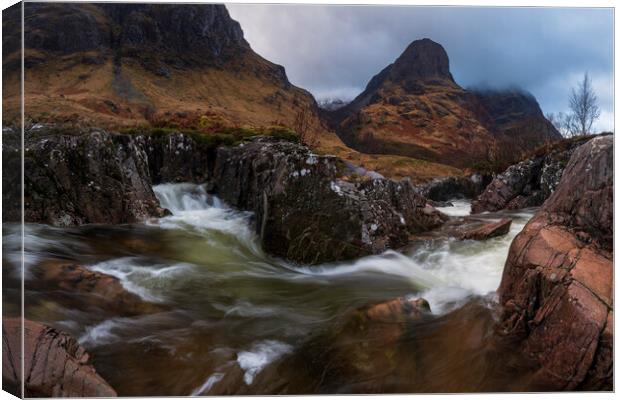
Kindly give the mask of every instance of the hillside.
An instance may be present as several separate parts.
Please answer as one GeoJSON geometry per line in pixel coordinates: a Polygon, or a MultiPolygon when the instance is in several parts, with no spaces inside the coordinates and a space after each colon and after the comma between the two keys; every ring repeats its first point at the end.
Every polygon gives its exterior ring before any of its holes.
{"type": "Polygon", "coordinates": [[[506,162],[545,142],[559,139],[560,135],[544,117],[534,97],[527,93],[517,90],[495,91],[469,91],[462,88],[455,82],[450,72],[448,55],[442,46],[429,39],[423,39],[412,42],[398,59],[372,78],[364,91],[349,104],[332,112],[324,112],[332,127],[347,145],[365,153],[402,155],[443,163],[463,168],[486,163],[506,162]]]}
{"type": "MultiPolygon", "coordinates": [[[[35,122],[58,122],[115,129],[149,126],[170,127],[194,127],[199,124],[214,127],[249,127],[284,126],[298,131],[303,127],[309,145],[320,153],[334,154],[361,167],[376,170],[386,176],[399,177],[409,176],[415,181],[424,181],[438,175],[446,176],[462,174],[459,169],[407,157],[362,154],[346,146],[320,118],[318,105],[310,93],[291,84],[288,80],[284,68],[263,58],[251,49],[239,24],[231,19],[224,5],[80,4],[60,4],[28,3],[25,7],[25,113],[27,120],[35,122]]],[[[3,94],[5,124],[18,119],[20,114],[19,80],[20,76],[19,25],[10,22],[19,20],[19,8],[13,7],[4,11],[3,61],[5,86],[3,94]]]]}
{"type": "MultiPolygon", "coordinates": [[[[280,125],[293,126],[298,114],[305,110],[309,130],[319,138],[330,135],[319,120],[316,102],[308,92],[294,86],[288,81],[284,68],[262,58],[250,48],[238,23],[231,18],[223,5],[65,4],[27,3],[25,7],[25,78],[26,116],[34,120],[79,120],[84,123],[112,127],[147,124],[152,122],[178,124],[206,115],[210,123],[257,126],[280,125]]],[[[17,26],[5,36],[4,68],[14,73],[7,73],[8,80],[19,79],[19,48],[9,44],[19,42],[17,26]]],[[[5,96],[5,120],[19,116],[19,93],[9,91],[5,96]]],[[[7,10],[14,13],[20,10],[7,10]]]]}

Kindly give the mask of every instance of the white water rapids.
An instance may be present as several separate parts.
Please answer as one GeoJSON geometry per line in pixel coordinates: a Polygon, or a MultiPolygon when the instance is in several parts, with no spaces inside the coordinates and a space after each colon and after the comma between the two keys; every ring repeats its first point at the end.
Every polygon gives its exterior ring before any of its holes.
{"type": "MultiPolygon", "coordinates": [[[[27,293],[27,316],[53,324],[71,333],[96,357],[99,369],[127,394],[148,394],[148,381],[142,386],[135,383],[144,369],[171,362],[186,375],[185,382],[160,378],[159,394],[206,394],[226,378],[227,370],[233,364],[242,370],[245,384],[249,386],[265,366],[287,353],[310,334],[355,308],[373,301],[382,301],[401,296],[423,297],[429,301],[433,314],[440,315],[459,307],[473,296],[485,296],[490,302],[499,283],[510,243],[532,215],[532,210],[488,216],[488,218],[509,216],[513,221],[509,235],[484,241],[465,241],[443,238],[420,243],[402,252],[392,251],[351,261],[314,266],[300,266],[270,257],[263,252],[251,224],[251,214],[230,209],[216,197],[208,195],[203,186],[188,184],[162,184],[153,188],[162,206],[171,210],[172,215],[149,223],[123,226],[90,226],[60,229],[41,225],[26,225],[25,252],[28,279],[36,279],[28,272],[32,265],[47,259],[68,260],[118,278],[125,289],[148,301],[164,306],[167,311],[155,315],[135,316],[106,315],[73,309],[57,301],[55,293],[35,289],[27,293]],[[134,376],[134,382],[123,386],[127,376],[134,376]]],[[[4,229],[5,259],[10,263],[19,258],[18,230],[4,229]]],[[[469,214],[469,202],[456,200],[453,207],[440,208],[447,214],[461,216],[469,214]]]]}

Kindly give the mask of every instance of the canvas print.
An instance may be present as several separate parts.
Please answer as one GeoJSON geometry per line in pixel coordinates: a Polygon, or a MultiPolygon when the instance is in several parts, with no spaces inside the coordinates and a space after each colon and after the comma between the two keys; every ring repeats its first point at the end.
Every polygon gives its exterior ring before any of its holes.
{"type": "Polygon", "coordinates": [[[3,10],[2,360],[3,390],[20,397],[78,397],[602,391],[613,391],[613,100],[613,8],[360,6],[291,4],[25,2],[3,10]]]}

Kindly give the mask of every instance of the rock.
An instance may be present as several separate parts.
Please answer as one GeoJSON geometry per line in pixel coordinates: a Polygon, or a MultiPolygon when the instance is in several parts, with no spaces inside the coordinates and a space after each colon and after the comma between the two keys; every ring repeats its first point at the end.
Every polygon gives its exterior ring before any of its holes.
{"type": "MultiPolygon", "coordinates": [[[[37,322],[24,319],[23,324],[23,336],[24,388],[26,397],[116,397],[116,392],[98,374],[90,362],[90,355],[78,344],[76,340],[67,334],[37,322]]],[[[18,395],[21,385],[21,360],[22,320],[15,318],[3,318],[3,384],[18,390],[14,394],[18,395]]]]}
{"type": "Polygon", "coordinates": [[[557,143],[548,150],[546,154],[538,155],[511,166],[502,173],[496,176],[486,188],[472,203],[472,213],[480,213],[486,211],[497,211],[505,209],[519,209],[540,206],[553,192],[559,183],[566,164],[575,150],[586,141],[582,138],[557,143]]]}
{"type": "Polygon", "coordinates": [[[443,238],[455,238],[461,240],[485,240],[507,234],[509,232],[512,220],[508,218],[504,218],[499,220],[466,216],[468,217],[452,217],[440,227],[430,231],[412,235],[410,241],[425,241],[443,238]]]}
{"type": "Polygon", "coordinates": [[[446,202],[449,200],[460,198],[473,198],[479,195],[490,181],[490,176],[478,174],[474,174],[469,177],[451,177],[437,178],[425,184],[416,186],[416,190],[423,196],[430,200],[437,202],[446,202]]]}
{"type": "Polygon", "coordinates": [[[499,221],[485,224],[480,227],[463,232],[460,236],[460,239],[483,240],[489,239],[495,237],[504,235],[509,232],[512,221],[513,220],[506,218],[499,221]]]}
{"type": "Polygon", "coordinates": [[[575,150],[555,191],[512,243],[499,289],[500,302],[503,309],[498,328],[499,334],[532,361],[532,390],[613,390],[613,360],[612,355],[613,321],[613,137],[606,136],[594,138],[575,150]]]}
{"type": "MultiPolygon", "coordinates": [[[[179,133],[122,135],[100,131],[82,132],[56,132],[57,127],[41,125],[29,130],[26,160],[26,221],[65,226],[98,223],[112,224],[138,222],[168,214],[160,206],[152,190],[152,183],[186,181],[201,183],[207,181],[209,189],[231,206],[254,213],[256,230],[267,253],[310,264],[350,259],[404,246],[410,235],[440,226],[448,218],[428,204],[425,198],[417,194],[408,179],[397,182],[365,170],[362,177],[336,157],[315,155],[306,147],[286,140],[264,137],[231,147],[217,145],[208,140],[179,133]]],[[[19,210],[11,214],[16,218],[19,210]]]]}
{"type": "Polygon", "coordinates": [[[222,57],[231,57],[248,47],[239,24],[231,19],[225,7],[211,4],[195,5],[106,4],[87,7],[77,4],[69,5],[61,10],[53,4],[32,4],[25,7],[25,17],[27,21],[25,32],[27,47],[39,50],[67,54],[78,52],[109,50],[123,50],[124,56],[148,57],[148,53],[176,55],[180,64],[185,65],[203,64],[222,57]],[[134,54],[131,50],[139,46],[142,54],[134,54]],[[109,31],[113,23],[116,30],[109,31]]]}
{"type": "Polygon", "coordinates": [[[406,244],[410,234],[431,229],[442,224],[448,218],[427,204],[426,199],[416,193],[410,182],[405,180],[398,182],[386,179],[365,179],[361,181],[344,180],[342,161],[332,156],[319,156],[311,153],[306,147],[284,141],[262,138],[240,146],[219,148],[213,173],[211,190],[233,207],[254,212],[256,230],[266,251],[272,254],[298,262],[312,264],[349,259],[382,252],[390,248],[397,248],[406,244]]]}
{"type": "Polygon", "coordinates": [[[472,202],[472,214],[479,213],[485,211],[496,211],[511,207],[510,209],[524,208],[530,206],[540,205],[544,200],[541,195],[539,185],[540,174],[542,169],[543,158],[537,158],[526,160],[510,167],[505,171],[493,179],[482,194],[472,202]]]}
{"type": "Polygon", "coordinates": [[[146,134],[137,136],[135,140],[147,155],[150,177],[153,184],[179,182],[191,182],[199,184],[206,182],[208,178],[209,167],[213,165],[215,158],[215,146],[205,142],[197,141],[189,135],[178,132],[167,134],[146,134]]]}
{"type": "Polygon", "coordinates": [[[256,378],[253,390],[262,390],[266,387],[273,388],[265,393],[274,392],[274,386],[278,388],[285,387],[284,393],[305,393],[309,390],[316,393],[389,393],[403,388],[399,379],[394,380],[394,376],[404,377],[407,381],[412,378],[409,373],[416,370],[417,355],[406,351],[410,336],[431,312],[426,300],[401,297],[383,302],[365,305],[342,316],[333,328],[320,333],[294,349],[293,353],[284,357],[281,361],[269,367],[256,378]],[[291,383],[279,381],[281,376],[286,376],[291,383]],[[296,372],[292,377],[291,370],[296,372]]]}
{"type": "Polygon", "coordinates": [[[53,289],[67,292],[72,301],[79,301],[78,308],[94,309],[101,312],[101,310],[112,312],[116,315],[137,315],[161,311],[162,307],[144,300],[137,295],[127,291],[120,282],[118,278],[74,264],[66,264],[57,262],[38,265],[34,272],[37,279],[26,283],[28,288],[38,284],[42,289],[49,290],[53,289]]]}
{"type": "Polygon", "coordinates": [[[147,155],[132,137],[127,135],[118,135],[97,131],[81,134],[58,134],[52,129],[43,128],[39,131],[26,131],[24,163],[25,172],[24,201],[25,212],[24,217],[26,222],[48,223],[55,226],[67,226],[94,223],[118,224],[143,221],[148,218],[166,216],[166,211],[161,208],[152,190],[148,170],[147,155]]]}

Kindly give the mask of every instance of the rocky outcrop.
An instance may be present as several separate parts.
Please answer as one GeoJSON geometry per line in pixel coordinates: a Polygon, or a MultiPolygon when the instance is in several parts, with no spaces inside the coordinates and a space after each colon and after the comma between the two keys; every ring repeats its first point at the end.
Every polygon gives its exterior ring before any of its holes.
{"type": "Polygon", "coordinates": [[[95,131],[87,134],[61,135],[44,127],[35,127],[26,133],[26,147],[24,157],[24,200],[24,218],[26,222],[41,222],[59,226],[80,225],[90,223],[106,223],[113,224],[143,221],[149,217],[165,215],[165,210],[161,209],[151,187],[146,153],[133,138],[127,135],[116,135],[101,131],[95,131]]]}
{"type": "Polygon", "coordinates": [[[426,204],[426,199],[415,192],[412,185],[407,181],[396,182],[388,179],[370,179],[358,181],[347,181],[342,172],[343,166],[340,160],[331,156],[320,156],[313,154],[305,147],[290,143],[263,138],[244,145],[229,148],[219,147],[210,190],[234,207],[254,212],[256,228],[265,249],[270,253],[299,262],[312,264],[330,261],[344,260],[377,253],[406,244],[410,234],[434,228],[444,222],[445,216],[426,204]]]}
{"type": "Polygon", "coordinates": [[[474,198],[484,191],[485,187],[491,182],[490,176],[476,173],[468,177],[458,177],[460,176],[451,177],[437,178],[425,184],[416,186],[416,190],[423,196],[430,200],[437,202],[445,202],[453,199],[464,198],[474,198]]]}
{"type": "Polygon", "coordinates": [[[136,141],[138,145],[147,155],[150,178],[153,184],[177,182],[184,182],[203,183],[207,181],[209,172],[212,168],[215,158],[216,146],[193,138],[189,134],[179,133],[166,134],[148,134],[136,136],[136,141]]]}
{"type": "Polygon", "coordinates": [[[517,161],[524,152],[532,150],[544,143],[560,139],[560,135],[550,122],[546,120],[536,100],[532,95],[521,90],[473,91],[462,89],[454,80],[450,72],[448,55],[441,45],[429,39],[413,41],[398,58],[371,79],[363,92],[347,105],[333,111],[325,111],[326,119],[344,142],[351,147],[363,153],[401,155],[441,163],[461,168],[468,168],[475,164],[483,165],[517,161]]]}
{"type": "Polygon", "coordinates": [[[67,293],[70,300],[80,302],[72,306],[83,309],[107,312],[111,312],[115,315],[140,315],[164,310],[161,306],[146,301],[137,295],[126,290],[121,283],[118,278],[92,270],[80,265],[55,262],[37,266],[33,272],[36,280],[29,280],[26,284],[27,289],[35,287],[41,290],[56,290],[61,298],[63,293],[67,293]]]}
{"type": "Polygon", "coordinates": [[[613,384],[613,183],[613,138],[606,136],[592,139],[574,152],[555,191],[512,243],[499,290],[500,302],[503,309],[498,332],[532,362],[532,390],[612,390],[613,384]]]}
{"type": "Polygon", "coordinates": [[[22,332],[22,320],[17,318],[3,318],[3,387],[13,389],[14,394],[19,395],[21,391],[21,356],[23,356],[24,376],[24,396],[29,397],[116,397],[116,392],[97,373],[95,369],[91,364],[89,354],[78,344],[76,340],[67,334],[42,324],[24,319],[22,332]],[[22,353],[22,335],[24,344],[22,353]]]}
{"type": "Polygon", "coordinates": [[[425,241],[434,240],[440,238],[454,238],[460,240],[487,240],[496,237],[505,235],[509,233],[512,222],[509,218],[496,219],[496,218],[485,218],[474,216],[468,216],[464,217],[452,217],[440,227],[430,231],[410,236],[412,241],[425,241]]]}
{"type": "MultiPolygon", "coordinates": [[[[479,213],[485,211],[496,211],[504,209],[517,209],[538,206],[544,202],[545,198],[541,186],[541,178],[544,158],[537,158],[524,161],[509,167],[506,171],[494,178],[492,182],[486,187],[485,191],[472,202],[472,213],[479,213]]],[[[550,190],[552,185],[546,187],[550,190]]]]}
{"type": "Polygon", "coordinates": [[[469,239],[472,240],[486,240],[494,237],[506,235],[509,232],[512,221],[512,219],[504,218],[496,222],[493,222],[485,224],[477,228],[466,230],[459,236],[460,239],[465,240],[469,239]]]}
{"type": "Polygon", "coordinates": [[[316,156],[306,147],[286,140],[264,137],[234,146],[218,146],[205,139],[195,138],[181,133],[132,135],[113,134],[101,131],[81,132],[75,135],[59,134],[49,127],[43,126],[30,131],[26,156],[25,197],[26,221],[48,223],[61,226],[101,223],[113,224],[136,222],[165,215],[167,211],[161,208],[151,188],[152,183],[187,181],[201,183],[208,181],[211,192],[216,194],[233,207],[254,212],[256,230],[267,252],[299,262],[314,263],[351,259],[403,246],[408,242],[409,235],[431,229],[442,224],[447,218],[429,205],[407,180],[396,182],[368,172],[364,175],[352,174],[341,160],[332,156],[316,156]]]}
{"type": "Polygon", "coordinates": [[[544,154],[533,157],[511,166],[502,173],[496,176],[486,188],[472,203],[472,213],[480,213],[486,211],[498,211],[504,209],[519,209],[540,206],[553,192],[559,183],[565,167],[574,151],[587,140],[582,138],[575,140],[568,140],[557,144],[544,154]]]}

